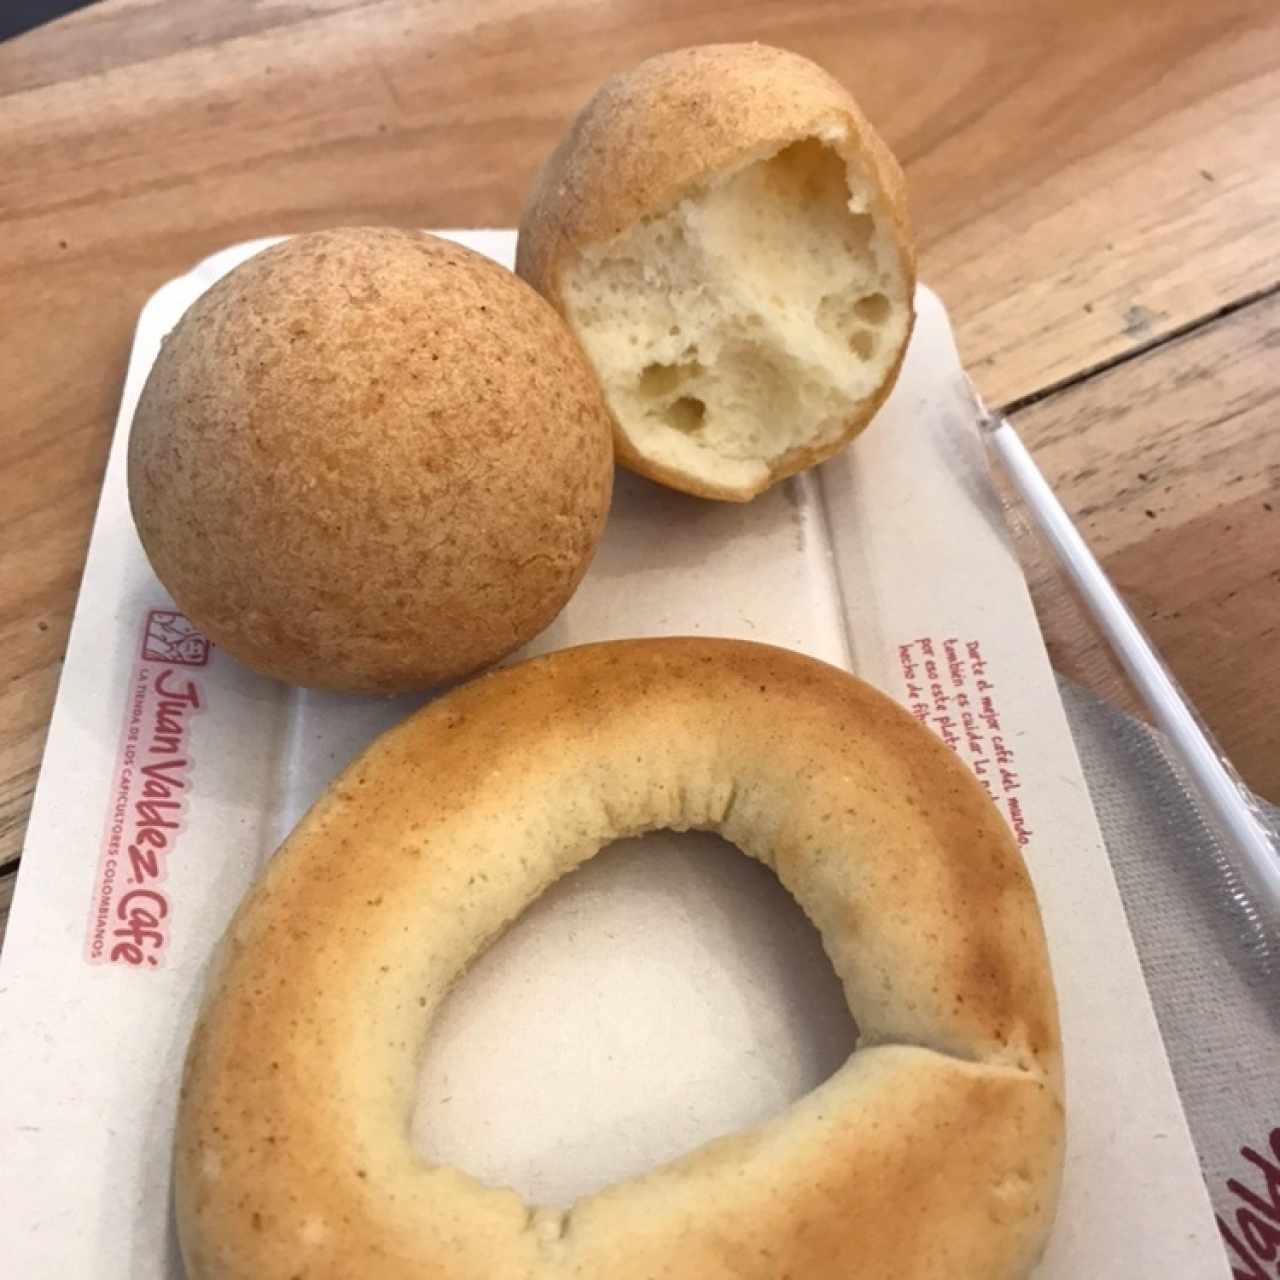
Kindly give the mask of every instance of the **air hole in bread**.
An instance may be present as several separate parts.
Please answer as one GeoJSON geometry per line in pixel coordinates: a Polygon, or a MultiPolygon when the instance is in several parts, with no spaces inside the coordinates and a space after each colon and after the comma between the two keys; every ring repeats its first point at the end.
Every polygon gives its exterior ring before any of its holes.
{"type": "Polygon", "coordinates": [[[642,372],[637,386],[637,393],[643,400],[654,400],[674,397],[684,383],[701,372],[701,367],[697,361],[688,361],[683,363],[675,364],[652,363],[646,366],[642,372]]]}
{"type": "Polygon", "coordinates": [[[705,477],[708,484],[750,487],[780,458],[831,450],[887,377],[910,327],[911,307],[902,267],[878,199],[850,141],[833,131],[832,137],[807,137],[692,191],[669,211],[636,224],[613,240],[584,250],[564,278],[567,316],[593,363],[622,432],[644,456],[677,472],[705,477]]]}
{"type": "Polygon", "coordinates": [[[876,346],[876,338],[874,334],[866,330],[860,330],[853,333],[849,339],[849,348],[860,360],[868,361],[873,357],[876,346]]]}
{"type": "Polygon", "coordinates": [[[877,292],[861,298],[857,303],[854,309],[858,318],[870,324],[877,325],[883,324],[889,317],[891,308],[890,300],[882,293],[877,292]]]}
{"type": "Polygon", "coordinates": [[[691,396],[681,396],[670,407],[667,412],[667,420],[673,428],[687,434],[699,431],[704,426],[706,415],[706,404],[698,398],[691,396]]]}

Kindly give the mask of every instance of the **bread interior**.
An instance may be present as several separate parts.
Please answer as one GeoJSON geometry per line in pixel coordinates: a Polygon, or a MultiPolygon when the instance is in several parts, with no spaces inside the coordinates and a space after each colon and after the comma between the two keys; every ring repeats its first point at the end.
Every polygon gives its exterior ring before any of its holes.
{"type": "Polygon", "coordinates": [[[831,444],[885,377],[909,328],[911,305],[900,263],[865,175],[835,147],[840,140],[810,136],[694,190],[665,214],[641,222],[612,241],[585,251],[564,280],[568,317],[601,378],[609,405],[633,447],[646,458],[714,485],[751,486],[788,452],[831,444]]]}

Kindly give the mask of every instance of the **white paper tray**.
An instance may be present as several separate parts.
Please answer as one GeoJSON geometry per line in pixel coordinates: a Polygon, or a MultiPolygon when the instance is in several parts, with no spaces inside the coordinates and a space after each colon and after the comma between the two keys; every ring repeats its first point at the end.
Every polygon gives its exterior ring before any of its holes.
{"type": "MultiPolygon", "coordinates": [[[[943,306],[922,288],[917,331],[898,387],[872,428],[838,459],[742,508],[687,499],[622,473],[605,541],[578,595],[529,653],[607,637],[701,632],[772,641],[850,668],[914,708],[982,772],[1022,839],[1044,912],[1061,1002],[1068,1080],[1068,1166],[1058,1225],[1038,1275],[1044,1280],[1227,1276],[1222,1249],[1045,651],[989,475],[943,306]]],[[[169,1210],[169,1157],[176,1084],[206,960],[231,910],[284,833],[353,751],[416,703],[303,693],[254,676],[183,629],[147,566],[128,513],[123,472],[127,426],[161,338],[204,287],[269,240],[227,250],[157,291],[140,320],[0,968],[0,1201],[6,1206],[6,1275],[171,1280],[181,1276],[169,1210]],[[137,967],[108,961],[131,873],[122,852],[137,821],[139,753],[156,744],[156,686],[194,692],[201,704],[163,728],[167,791],[182,802],[147,897],[132,899],[137,967]]],[[[563,1200],[773,1111],[832,1071],[848,1048],[849,1026],[815,937],[768,874],[706,841],[655,836],[609,853],[545,897],[485,956],[441,1013],[424,1066],[415,1133],[425,1153],[545,1200],[563,1200]]],[[[475,231],[454,237],[510,265],[514,234],[475,231]]]]}

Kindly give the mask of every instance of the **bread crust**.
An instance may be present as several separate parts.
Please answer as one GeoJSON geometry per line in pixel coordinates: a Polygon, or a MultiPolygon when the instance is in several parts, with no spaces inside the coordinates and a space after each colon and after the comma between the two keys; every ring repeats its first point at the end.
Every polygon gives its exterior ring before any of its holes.
{"type": "Polygon", "coordinates": [[[254,669],[299,684],[379,693],[426,686],[472,673],[514,651],[552,621],[582,578],[604,527],[614,477],[610,425],[594,376],[561,319],[528,285],[485,257],[434,236],[388,228],[344,228],[295,237],[250,259],[200,297],[164,342],[133,419],[128,458],[129,498],[140,537],[157,575],[184,612],[217,643],[254,669]]]}
{"type": "Polygon", "coordinates": [[[836,436],[821,444],[794,449],[772,462],[765,477],[751,485],[713,484],[648,458],[614,417],[615,455],[625,466],[665,485],[703,497],[741,502],[844,448],[869,422],[894,386],[914,325],[915,249],[908,216],[904,178],[896,160],[866,119],[850,92],[818,65],[794,53],[758,43],[695,46],[659,55],[608,81],[585,106],[537,176],[520,222],[516,270],[573,323],[565,302],[564,275],[585,247],[606,244],[642,220],[665,213],[697,188],[807,138],[820,137],[869,180],[876,223],[886,234],[906,284],[911,317],[896,358],[874,394],[859,404],[836,436]]]}
{"type": "Polygon", "coordinates": [[[834,668],[788,651],[736,641],[700,638],[626,641],[566,650],[488,675],[429,705],[375,742],[334,783],[294,831],[232,922],[189,1048],[179,1110],[175,1157],[177,1221],[190,1280],[421,1280],[547,1280],[607,1276],[612,1280],[848,1280],[1013,1280],[1027,1275],[1041,1251],[1055,1211],[1063,1146],[1062,1074],[1055,999],[1035,897],[1013,837],[981,787],[951,751],[880,692],[834,668]],[[581,1200],[569,1211],[527,1208],[516,1194],[422,1162],[408,1144],[417,1048],[443,995],[485,945],[550,884],[614,839],[661,827],[713,829],[773,868],[817,927],[861,1032],[860,1047],[832,1078],[776,1118],[581,1200]]]}

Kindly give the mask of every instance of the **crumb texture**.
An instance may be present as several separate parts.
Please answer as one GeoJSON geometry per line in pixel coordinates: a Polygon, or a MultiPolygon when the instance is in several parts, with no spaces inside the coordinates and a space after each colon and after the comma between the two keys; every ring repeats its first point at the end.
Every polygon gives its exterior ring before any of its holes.
{"type": "Polygon", "coordinates": [[[871,399],[892,368],[911,325],[911,304],[889,240],[874,216],[866,179],[825,141],[801,140],[689,195],[668,213],[646,220],[603,247],[586,250],[567,276],[565,295],[569,318],[602,381],[610,408],[638,449],[672,468],[749,478],[798,448],[826,446],[839,439],[851,410],[871,399]]]}

